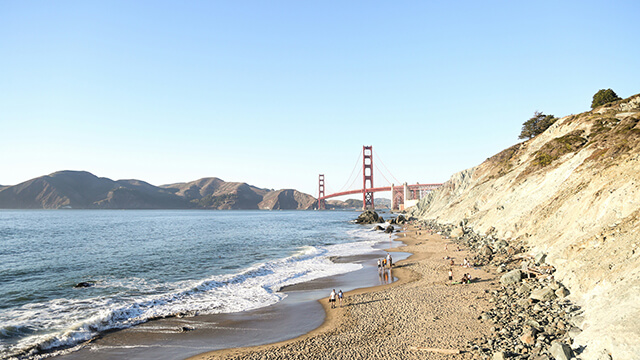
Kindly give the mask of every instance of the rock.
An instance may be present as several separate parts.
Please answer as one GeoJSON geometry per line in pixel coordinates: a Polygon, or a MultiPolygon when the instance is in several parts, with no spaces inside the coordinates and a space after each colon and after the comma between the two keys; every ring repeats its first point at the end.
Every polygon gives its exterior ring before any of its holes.
{"type": "Polygon", "coordinates": [[[510,271],[502,276],[500,279],[501,284],[506,286],[520,282],[522,278],[522,271],[518,269],[517,269],[510,271]]]}
{"type": "Polygon", "coordinates": [[[395,219],[395,223],[401,225],[406,223],[407,222],[406,218],[402,215],[400,213],[395,219]]]}
{"type": "Polygon", "coordinates": [[[88,282],[80,282],[73,287],[76,288],[86,288],[91,287],[95,284],[94,283],[88,282]]]}
{"type": "Polygon", "coordinates": [[[537,330],[531,327],[527,327],[524,331],[522,336],[520,337],[520,341],[525,344],[530,345],[531,345],[535,344],[536,340],[537,330]]]}
{"type": "Polygon", "coordinates": [[[546,254],[544,253],[539,253],[535,255],[534,258],[535,263],[541,265],[539,264],[544,264],[546,260],[546,254]]]}
{"type": "Polygon", "coordinates": [[[479,251],[480,255],[487,257],[488,257],[492,256],[493,252],[493,251],[490,246],[486,245],[482,246],[479,251]]]}
{"type": "Polygon", "coordinates": [[[382,227],[383,226],[377,225],[374,229],[374,230],[379,231],[383,231],[386,229],[382,227]]]}
{"type": "Polygon", "coordinates": [[[463,231],[462,228],[456,228],[452,230],[449,235],[453,238],[459,238],[463,235],[463,231]]]}
{"type": "Polygon", "coordinates": [[[553,300],[556,296],[553,290],[545,287],[546,288],[539,289],[532,291],[529,297],[534,300],[537,300],[543,302],[553,300]]]}
{"type": "Polygon", "coordinates": [[[392,233],[394,231],[394,227],[391,225],[390,225],[383,231],[386,233],[392,233]]]}
{"type": "Polygon", "coordinates": [[[522,284],[516,291],[517,294],[522,295],[527,295],[530,293],[531,289],[528,284],[522,284]]]}
{"type": "Polygon", "coordinates": [[[492,360],[505,360],[505,356],[504,352],[500,351],[493,353],[493,355],[492,360]]]}
{"type": "Polygon", "coordinates": [[[380,223],[384,222],[383,218],[378,215],[377,212],[371,210],[367,210],[363,212],[362,212],[355,221],[358,224],[369,224],[380,223]]]}
{"type": "Polygon", "coordinates": [[[573,358],[573,352],[570,346],[569,345],[558,342],[554,342],[551,346],[549,350],[549,353],[553,356],[555,360],[568,360],[572,358],[573,358]]]}
{"type": "Polygon", "coordinates": [[[506,248],[509,244],[504,240],[498,240],[498,241],[494,243],[494,249],[497,251],[502,250],[500,249],[506,248]]]}
{"type": "Polygon", "coordinates": [[[569,295],[571,293],[563,286],[561,287],[555,291],[555,295],[560,298],[563,298],[569,295]]]}

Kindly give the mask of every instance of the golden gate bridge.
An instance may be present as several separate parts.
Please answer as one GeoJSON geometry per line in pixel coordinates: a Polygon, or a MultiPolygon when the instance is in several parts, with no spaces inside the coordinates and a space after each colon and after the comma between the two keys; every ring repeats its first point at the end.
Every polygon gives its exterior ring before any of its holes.
{"type": "Polygon", "coordinates": [[[363,146],[362,159],[362,189],[343,191],[330,194],[325,194],[325,179],[324,174],[319,174],[318,210],[326,210],[326,199],[342,196],[362,193],[363,200],[363,210],[374,209],[374,192],[391,192],[391,210],[402,210],[413,205],[427,193],[434,190],[442,185],[441,183],[425,184],[415,184],[409,185],[406,182],[398,186],[391,185],[384,187],[374,187],[373,182],[373,146],[363,146]]]}

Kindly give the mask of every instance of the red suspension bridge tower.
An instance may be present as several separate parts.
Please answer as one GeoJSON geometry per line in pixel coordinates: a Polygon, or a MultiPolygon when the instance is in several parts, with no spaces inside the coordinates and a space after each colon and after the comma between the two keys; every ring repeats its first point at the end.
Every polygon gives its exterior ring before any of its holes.
{"type": "Polygon", "coordinates": [[[375,210],[374,203],[374,197],[372,189],[373,189],[373,151],[372,146],[363,146],[363,210],[372,209],[370,210],[375,210]]]}
{"type": "Polygon", "coordinates": [[[324,180],[324,174],[320,174],[319,177],[319,188],[318,205],[318,209],[320,210],[324,210],[326,209],[324,195],[325,197],[324,180]]]}
{"type": "Polygon", "coordinates": [[[363,161],[362,165],[363,183],[362,189],[350,190],[329,194],[325,194],[325,178],[323,173],[319,175],[318,210],[326,210],[326,199],[342,196],[362,193],[363,197],[363,210],[375,210],[374,201],[374,192],[391,192],[392,200],[392,209],[403,209],[409,200],[415,202],[420,199],[423,195],[440,187],[443,184],[418,184],[410,185],[405,182],[403,185],[394,187],[394,185],[383,187],[374,188],[373,181],[373,146],[363,146],[363,161]]]}

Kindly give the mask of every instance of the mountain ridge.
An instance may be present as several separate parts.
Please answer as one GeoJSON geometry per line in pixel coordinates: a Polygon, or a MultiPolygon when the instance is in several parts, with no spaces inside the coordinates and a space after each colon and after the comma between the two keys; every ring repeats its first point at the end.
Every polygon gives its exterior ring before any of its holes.
{"type": "Polygon", "coordinates": [[[274,206],[278,209],[293,209],[304,210],[311,209],[317,202],[312,196],[293,189],[273,191],[238,182],[227,182],[215,177],[203,178],[194,181],[156,186],[141,180],[133,179],[114,180],[98,176],[86,171],[63,170],[31,179],[16,185],[0,187],[0,208],[7,209],[217,209],[270,209],[274,206]],[[276,197],[278,201],[264,201],[267,194],[269,199],[276,197]]]}

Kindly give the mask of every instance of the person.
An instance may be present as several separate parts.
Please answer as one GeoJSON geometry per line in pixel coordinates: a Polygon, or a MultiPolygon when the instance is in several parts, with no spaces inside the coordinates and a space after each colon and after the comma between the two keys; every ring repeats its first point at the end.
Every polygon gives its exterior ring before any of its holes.
{"type": "Polygon", "coordinates": [[[389,254],[387,254],[387,261],[389,268],[391,268],[393,264],[391,255],[389,254]]]}
{"type": "Polygon", "coordinates": [[[463,267],[468,267],[466,268],[470,267],[470,263],[468,262],[467,258],[464,258],[463,263],[463,267]]]}
{"type": "Polygon", "coordinates": [[[450,268],[448,273],[448,277],[451,282],[453,279],[453,275],[452,268],[450,268]]]}
{"type": "Polygon", "coordinates": [[[335,289],[333,289],[330,295],[329,302],[331,306],[331,308],[335,308],[336,294],[335,289]]]}
{"type": "Polygon", "coordinates": [[[455,259],[451,258],[450,263],[451,266],[454,266],[455,264],[454,260],[455,259]]]}
{"type": "Polygon", "coordinates": [[[343,293],[341,289],[340,289],[338,293],[339,306],[342,307],[343,295],[343,293]]]}
{"type": "Polygon", "coordinates": [[[377,263],[378,271],[381,272],[382,268],[382,263],[381,259],[378,259],[377,263]]]}
{"type": "Polygon", "coordinates": [[[462,284],[466,284],[468,283],[467,280],[467,274],[463,274],[463,276],[460,283],[462,284]]]}
{"type": "Polygon", "coordinates": [[[471,277],[470,273],[468,273],[466,274],[467,278],[467,282],[468,284],[471,283],[472,278],[471,277]]]}

